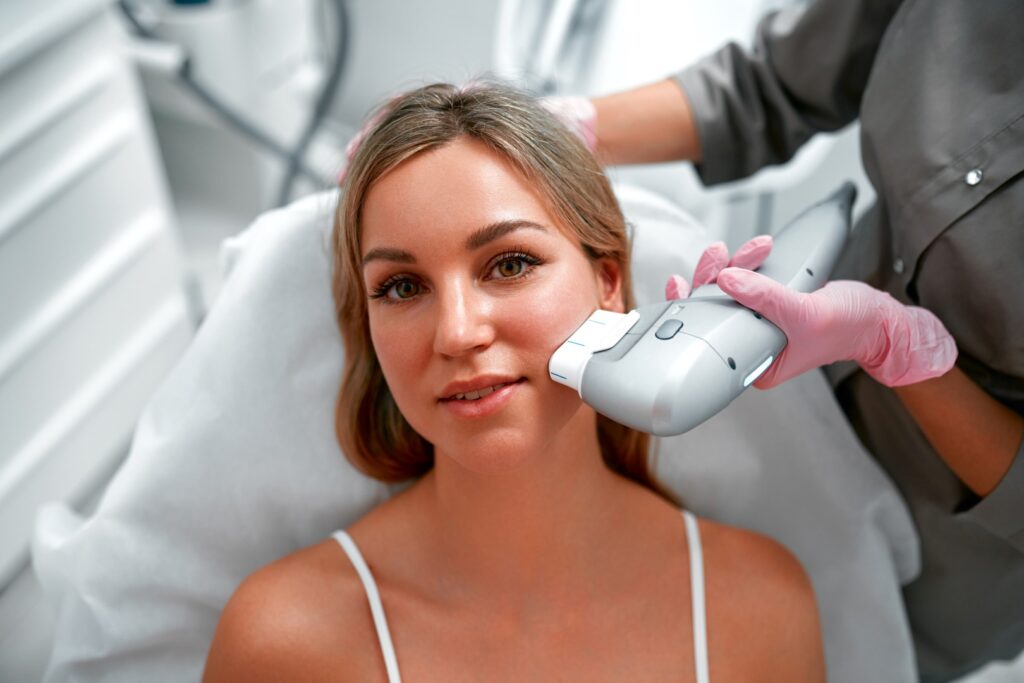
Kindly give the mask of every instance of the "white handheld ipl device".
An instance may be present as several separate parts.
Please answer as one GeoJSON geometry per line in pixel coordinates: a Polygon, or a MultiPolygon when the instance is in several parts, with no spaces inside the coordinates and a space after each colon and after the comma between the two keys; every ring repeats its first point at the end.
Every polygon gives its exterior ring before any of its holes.
{"type": "MultiPolygon", "coordinates": [[[[598,309],[554,353],[549,363],[550,378],[573,389],[598,412],[622,424],[660,437],[684,433],[721,411],[762,374],[778,356],[788,341],[780,329],[764,318],[734,301],[713,283],[696,288],[688,298],[647,305],[623,314],[598,309]]],[[[848,237],[856,188],[849,181],[829,197],[805,210],[775,235],[770,255],[757,272],[800,292],[814,291],[826,282],[848,237]]]]}

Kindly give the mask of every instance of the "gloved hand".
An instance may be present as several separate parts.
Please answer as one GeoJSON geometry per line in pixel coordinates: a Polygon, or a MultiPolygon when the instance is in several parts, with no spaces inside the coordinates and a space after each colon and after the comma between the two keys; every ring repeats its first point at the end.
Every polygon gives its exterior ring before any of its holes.
{"type": "MultiPolygon", "coordinates": [[[[741,251],[754,252],[748,241],[737,253],[728,267],[722,267],[724,245],[712,245],[701,258],[694,282],[716,282],[722,290],[741,304],[759,313],[779,327],[787,337],[787,345],[772,365],[754,384],[762,390],[774,387],[808,370],[841,360],[853,360],[878,382],[891,387],[911,384],[943,375],[951,369],[958,355],[954,339],[935,315],[923,308],[903,305],[887,294],[860,282],[835,281],[812,293],[800,293],[736,263],[741,251]]],[[[666,287],[666,293],[673,285],[674,275],[666,287]]]]}
{"type": "Polygon", "coordinates": [[[597,144],[597,131],[596,110],[590,99],[578,96],[549,96],[540,99],[540,104],[554,115],[583,141],[588,150],[595,153],[597,144]]]}
{"type": "Polygon", "coordinates": [[[671,275],[665,287],[666,300],[688,298],[692,290],[709,283],[714,282],[719,272],[726,267],[735,267],[756,270],[766,259],[772,249],[772,239],[770,235],[759,235],[748,241],[739,248],[731,260],[724,242],[713,243],[703,253],[694,271],[692,286],[680,275],[671,275]]]}

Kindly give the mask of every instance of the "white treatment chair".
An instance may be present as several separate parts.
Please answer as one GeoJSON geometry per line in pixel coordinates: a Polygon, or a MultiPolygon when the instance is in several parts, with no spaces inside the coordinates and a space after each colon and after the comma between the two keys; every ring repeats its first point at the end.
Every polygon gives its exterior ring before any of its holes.
{"type": "MultiPolygon", "coordinates": [[[[137,427],[130,455],[91,517],[83,520],[62,506],[46,507],[37,520],[33,552],[35,570],[57,613],[57,633],[46,681],[173,682],[199,679],[220,610],[239,582],[254,569],[346,526],[391,493],[388,487],[356,473],[340,452],[333,434],[333,409],[344,355],[330,297],[327,243],[336,196],[326,192],[265,215],[225,246],[226,284],[188,352],[147,407],[137,427]]],[[[822,616],[830,681],[915,680],[909,633],[900,600],[900,585],[913,578],[918,566],[917,541],[907,512],[892,486],[859,446],[819,372],[813,372],[769,392],[748,391],[723,413],[688,434],[660,441],[659,471],[698,514],[772,535],[794,551],[812,576],[822,616]]],[[[616,188],[633,230],[636,290],[640,304],[662,298],[664,280],[671,272],[690,273],[709,237],[687,215],[657,196],[633,187],[616,188]]]]}

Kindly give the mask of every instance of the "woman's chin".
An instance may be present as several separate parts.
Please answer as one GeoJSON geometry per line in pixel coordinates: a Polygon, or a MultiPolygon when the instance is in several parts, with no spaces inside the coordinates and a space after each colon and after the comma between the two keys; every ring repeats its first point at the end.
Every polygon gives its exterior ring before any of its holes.
{"type": "Polygon", "coordinates": [[[492,432],[484,436],[479,436],[461,444],[452,444],[446,449],[435,449],[437,460],[448,459],[458,466],[476,474],[487,475],[509,473],[529,463],[532,458],[540,457],[541,453],[537,443],[530,439],[507,434],[497,434],[492,432]]]}

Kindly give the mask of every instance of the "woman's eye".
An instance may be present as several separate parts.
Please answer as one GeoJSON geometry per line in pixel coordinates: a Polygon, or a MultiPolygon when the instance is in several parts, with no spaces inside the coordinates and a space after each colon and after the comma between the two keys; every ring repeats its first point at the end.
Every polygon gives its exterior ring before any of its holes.
{"type": "Polygon", "coordinates": [[[526,265],[524,260],[520,258],[509,258],[503,260],[496,265],[495,269],[500,276],[506,278],[514,277],[521,274],[525,269],[526,265]]]}
{"type": "Polygon", "coordinates": [[[501,256],[499,261],[494,265],[491,272],[493,277],[500,280],[516,279],[530,275],[536,266],[540,265],[541,261],[537,258],[525,252],[520,251],[516,251],[511,253],[507,253],[501,256]]]}
{"type": "Polygon", "coordinates": [[[407,278],[402,278],[398,279],[390,279],[386,281],[374,290],[370,295],[371,299],[381,300],[386,303],[398,303],[415,297],[420,292],[420,285],[416,282],[407,278]]]}
{"type": "Polygon", "coordinates": [[[393,284],[392,287],[399,299],[405,299],[410,298],[418,292],[418,285],[410,280],[402,280],[393,284]]]}

